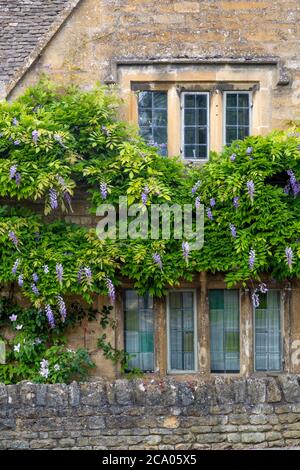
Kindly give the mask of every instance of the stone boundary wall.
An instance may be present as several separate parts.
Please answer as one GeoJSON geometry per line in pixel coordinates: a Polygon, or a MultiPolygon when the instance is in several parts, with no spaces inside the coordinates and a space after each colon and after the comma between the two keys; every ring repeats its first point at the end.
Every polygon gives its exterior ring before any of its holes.
{"type": "Polygon", "coordinates": [[[104,381],[52,385],[34,384],[23,382],[17,385],[0,385],[0,449],[153,449],[164,450],[265,448],[269,447],[300,446],[300,375],[282,375],[277,377],[264,377],[244,379],[216,377],[210,380],[177,381],[172,378],[104,381]]]}

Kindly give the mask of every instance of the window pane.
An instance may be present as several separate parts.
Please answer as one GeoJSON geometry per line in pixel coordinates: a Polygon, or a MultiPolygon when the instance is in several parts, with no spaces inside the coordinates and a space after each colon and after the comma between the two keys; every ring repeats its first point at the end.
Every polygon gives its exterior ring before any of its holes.
{"type": "Polygon", "coordinates": [[[158,144],[158,150],[160,154],[165,155],[167,154],[167,92],[147,91],[139,92],[138,101],[138,118],[140,129],[140,134],[150,145],[158,144]]]}
{"type": "Polygon", "coordinates": [[[257,371],[277,371],[281,370],[281,330],[280,307],[280,292],[275,290],[270,290],[266,295],[261,296],[259,308],[255,309],[255,367],[257,371]]]}
{"type": "Polygon", "coordinates": [[[210,321],[210,338],[211,360],[211,371],[218,373],[231,372],[229,373],[239,372],[240,368],[240,338],[239,315],[239,292],[236,290],[224,290],[219,289],[209,291],[210,321]]]}
{"type": "Polygon", "coordinates": [[[208,150],[208,126],[207,117],[208,97],[206,93],[185,93],[184,96],[183,124],[184,128],[184,145],[183,149],[185,158],[190,159],[206,159],[208,150]]]}
{"type": "Polygon", "coordinates": [[[227,93],[225,103],[226,103],[225,118],[225,133],[226,145],[230,145],[233,140],[239,139],[243,139],[250,134],[250,104],[249,93],[241,93],[237,92],[235,93],[227,93]]]}
{"type": "Polygon", "coordinates": [[[153,303],[153,298],[147,294],[143,296],[139,296],[135,290],[126,290],[125,295],[125,310],[124,314],[125,320],[125,351],[132,355],[132,356],[129,362],[129,369],[138,368],[144,371],[154,371],[154,326],[153,303]]]}
{"type": "Polygon", "coordinates": [[[170,366],[171,370],[195,370],[195,364],[194,337],[195,332],[194,325],[194,312],[193,308],[194,302],[194,297],[192,292],[173,292],[169,294],[169,330],[170,366]]]}

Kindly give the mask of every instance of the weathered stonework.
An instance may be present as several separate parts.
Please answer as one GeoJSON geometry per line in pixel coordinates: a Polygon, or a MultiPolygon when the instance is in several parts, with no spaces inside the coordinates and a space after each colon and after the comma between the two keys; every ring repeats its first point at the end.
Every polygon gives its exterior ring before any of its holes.
{"type": "Polygon", "coordinates": [[[24,382],[17,385],[7,386],[0,384],[0,449],[181,449],[244,449],[300,446],[300,376],[285,375],[279,378],[263,377],[245,380],[230,378],[216,378],[206,382],[197,380],[181,382],[170,379],[159,380],[129,380],[103,381],[54,385],[43,385],[24,382]],[[272,389],[271,395],[265,392],[272,389]]]}

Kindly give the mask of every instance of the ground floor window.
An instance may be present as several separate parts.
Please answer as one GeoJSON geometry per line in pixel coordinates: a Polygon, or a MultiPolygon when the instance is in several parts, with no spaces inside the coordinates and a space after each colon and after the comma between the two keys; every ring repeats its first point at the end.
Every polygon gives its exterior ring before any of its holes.
{"type": "Polygon", "coordinates": [[[154,370],[154,322],[153,299],[150,295],[139,296],[135,290],[125,290],[125,308],[124,312],[125,330],[125,349],[131,356],[129,363],[129,369],[137,368],[145,372],[154,370]]]}
{"type": "Polygon", "coordinates": [[[281,319],[280,296],[280,291],[276,290],[271,290],[265,294],[260,294],[260,303],[259,307],[255,309],[255,371],[278,371],[282,369],[281,350],[281,319]]]}
{"type": "Polygon", "coordinates": [[[240,371],[240,324],[239,301],[239,290],[229,290],[217,289],[209,291],[209,304],[210,326],[210,350],[211,372],[216,373],[236,373],[240,371]]]}
{"type": "Polygon", "coordinates": [[[169,364],[169,370],[174,371],[196,371],[196,361],[195,357],[196,349],[195,332],[196,334],[195,305],[195,295],[193,291],[179,291],[169,293],[168,304],[168,342],[169,364]]]}

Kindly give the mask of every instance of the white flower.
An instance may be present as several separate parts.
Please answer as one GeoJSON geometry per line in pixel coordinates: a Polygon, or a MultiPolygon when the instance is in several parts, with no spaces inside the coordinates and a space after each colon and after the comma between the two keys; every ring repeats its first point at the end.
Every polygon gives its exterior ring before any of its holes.
{"type": "Polygon", "coordinates": [[[54,365],[54,370],[57,371],[59,371],[60,370],[60,366],[57,364],[54,365]]]}
{"type": "Polygon", "coordinates": [[[49,374],[49,369],[41,369],[40,371],[40,375],[45,378],[47,378],[49,374]]]}
{"type": "Polygon", "coordinates": [[[16,325],[16,329],[19,330],[21,330],[23,327],[23,325],[16,325]]]}
{"type": "Polygon", "coordinates": [[[20,348],[21,346],[19,342],[18,344],[14,346],[14,352],[20,353],[18,352],[20,352],[20,348]]]}

